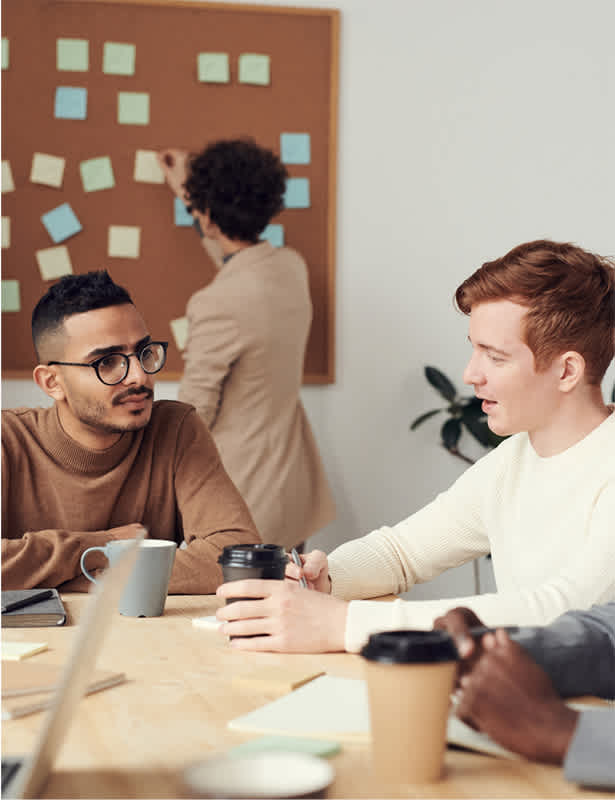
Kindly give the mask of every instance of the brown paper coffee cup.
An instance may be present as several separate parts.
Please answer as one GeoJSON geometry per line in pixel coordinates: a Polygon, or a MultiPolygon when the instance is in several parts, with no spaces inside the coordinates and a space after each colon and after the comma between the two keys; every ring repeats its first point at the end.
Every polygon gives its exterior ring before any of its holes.
{"type": "Polygon", "coordinates": [[[372,636],[362,652],[365,661],[372,738],[371,747],[372,766],[379,779],[388,784],[427,783],[436,781],[441,777],[446,739],[446,731],[450,697],[455,677],[457,654],[452,638],[444,632],[394,631],[372,636]]]}

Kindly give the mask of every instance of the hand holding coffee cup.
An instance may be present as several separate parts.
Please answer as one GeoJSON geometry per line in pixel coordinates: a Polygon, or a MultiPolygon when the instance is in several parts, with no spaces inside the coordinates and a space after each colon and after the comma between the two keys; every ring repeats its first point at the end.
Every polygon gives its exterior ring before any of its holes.
{"type": "Polygon", "coordinates": [[[450,694],[453,688],[458,656],[452,637],[443,631],[396,630],[371,635],[361,654],[365,660],[372,741],[372,756],[373,768],[381,780],[395,784],[436,782],[441,775],[445,746],[450,694]]]}
{"type": "MultiPolygon", "coordinates": [[[[243,544],[225,546],[218,560],[222,570],[224,583],[248,579],[261,579],[284,580],[288,557],[283,547],[273,544],[243,544]]],[[[247,598],[233,597],[226,600],[226,604],[244,599],[253,600],[257,598],[247,598]]]]}
{"type": "MultiPolygon", "coordinates": [[[[174,541],[151,539],[145,539],[140,544],[135,565],[128,579],[119,602],[119,610],[122,615],[137,617],[147,617],[162,616],[177,547],[174,541]]],[[[81,569],[86,578],[94,583],[98,582],[86,569],[85,562],[89,553],[100,551],[112,565],[123,551],[133,540],[128,540],[112,540],[102,547],[97,546],[88,548],[82,554],[80,563],[81,569]]]]}

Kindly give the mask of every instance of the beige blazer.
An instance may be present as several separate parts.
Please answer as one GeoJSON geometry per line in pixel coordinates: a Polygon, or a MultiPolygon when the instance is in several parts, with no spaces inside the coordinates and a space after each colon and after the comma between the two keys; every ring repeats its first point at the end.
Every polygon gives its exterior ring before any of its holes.
{"type": "Polygon", "coordinates": [[[275,248],[265,241],[238,252],[222,268],[211,283],[191,297],[187,306],[188,338],[184,353],[185,367],[178,398],[193,405],[210,428],[226,468],[247,503],[263,540],[289,547],[302,541],[334,518],[334,505],[314,437],[299,395],[302,380],[305,350],[312,314],[306,265],[298,253],[288,248],[275,248]]]}

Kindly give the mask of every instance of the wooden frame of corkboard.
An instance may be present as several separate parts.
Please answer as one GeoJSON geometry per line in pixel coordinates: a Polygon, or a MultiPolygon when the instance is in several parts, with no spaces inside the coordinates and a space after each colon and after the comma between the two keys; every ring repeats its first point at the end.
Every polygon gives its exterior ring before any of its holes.
{"type": "Polygon", "coordinates": [[[2,314],[2,373],[5,378],[28,378],[36,362],[30,335],[30,311],[51,283],[42,279],[35,253],[55,245],[40,216],[68,201],[82,226],[82,231],[60,243],[68,248],[74,273],[103,268],[129,290],[155,338],[170,339],[169,358],[159,379],[178,380],[183,366],[169,323],[184,316],[187,299],[216,274],[194,230],[174,225],[172,192],[164,185],[135,182],[133,176],[136,149],[154,150],[177,145],[193,152],[220,138],[248,136],[279,153],[281,132],[310,133],[311,157],[309,165],[287,165],[290,176],[310,179],[310,208],[285,208],[273,222],[284,225],[285,244],[299,250],[308,264],[314,316],[306,354],[304,378],[306,383],[333,383],[335,376],[335,258],[339,16],[338,10],[200,2],[189,0],[6,0],[2,5],[2,30],[9,44],[9,67],[2,72],[2,159],[9,161],[16,190],[3,193],[3,216],[10,218],[10,246],[2,252],[2,279],[19,281],[21,310],[2,314]],[[56,40],[60,38],[86,39],[89,46],[89,71],[56,70],[56,40]],[[87,88],[87,120],[55,119],[54,98],[58,86],[87,88]],[[102,74],[104,42],[132,43],[137,47],[134,75],[102,74]],[[150,93],[149,125],[118,124],[117,109],[119,91],[150,93]],[[107,238],[110,224],[140,227],[139,258],[107,257],[107,238]],[[111,158],[115,187],[86,193],[78,168],[82,161],[103,156],[111,158]],[[272,74],[269,85],[249,85],[238,82],[238,57],[243,52],[269,55],[272,74]],[[197,80],[198,52],[228,52],[231,75],[227,84],[202,83],[197,80]],[[60,188],[29,181],[34,153],[58,156],[66,160],[60,188]]]}

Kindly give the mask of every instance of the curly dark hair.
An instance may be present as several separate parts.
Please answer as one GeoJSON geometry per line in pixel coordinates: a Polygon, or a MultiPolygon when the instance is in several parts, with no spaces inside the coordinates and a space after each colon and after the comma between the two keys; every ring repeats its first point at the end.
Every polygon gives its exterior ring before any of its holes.
{"type": "Polygon", "coordinates": [[[31,323],[34,347],[39,357],[43,338],[58,331],[67,317],[80,313],[116,305],[128,304],[133,302],[127,290],[115,283],[105,269],[77,275],[68,275],[63,277],[42,296],[33,310],[31,323]]]}
{"type": "Polygon", "coordinates": [[[260,234],[273,217],[283,209],[283,200],[288,172],[276,154],[248,138],[224,140],[210,144],[200,153],[191,157],[189,164],[189,173],[185,186],[190,204],[201,213],[209,212],[210,218],[229,239],[257,242],[260,234]]]}

